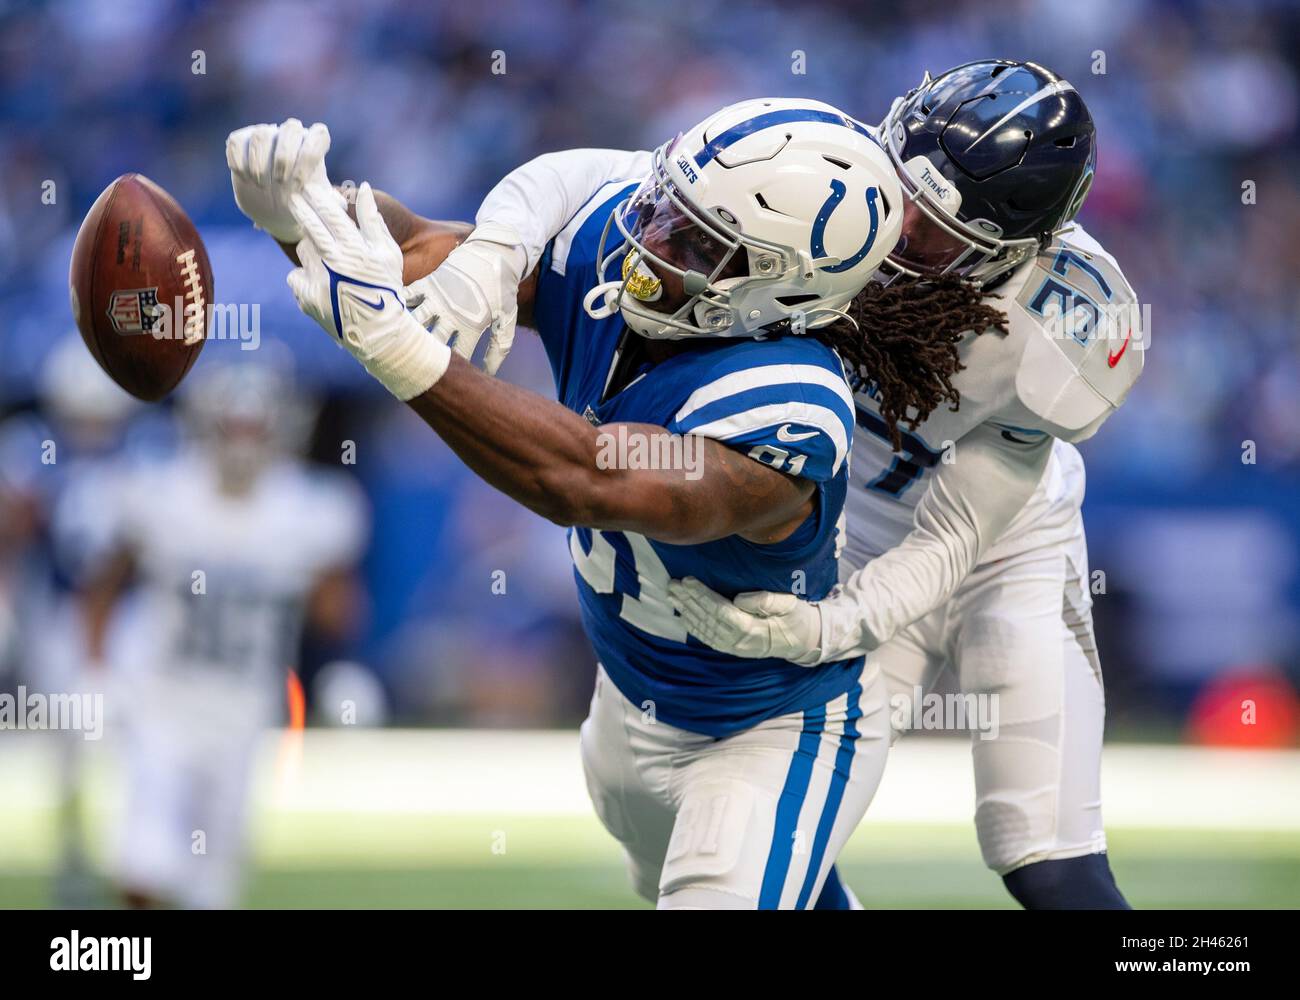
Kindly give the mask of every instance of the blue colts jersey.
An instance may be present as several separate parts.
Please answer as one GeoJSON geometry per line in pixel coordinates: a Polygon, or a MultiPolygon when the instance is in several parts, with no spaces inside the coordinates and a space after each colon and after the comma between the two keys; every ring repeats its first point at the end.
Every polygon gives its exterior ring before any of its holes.
{"type": "Polygon", "coordinates": [[[636,184],[618,182],[601,189],[550,244],[541,262],[533,315],[552,366],[560,402],[597,424],[644,423],[716,440],[776,469],[816,482],[814,511],[787,540],[759,545],[736,536],[696,545],[670,545],[632,532],[574,528],[568,533],[585,628],[611,680],[630,701],[678,728],[721,738],[773,717],[818,707],[852,689],[861,671],[862,657],[808,669],[779,659],[743,659],[712,650],[690,637],[667,599],[669,579],[694,576],[727,597],[754,590],[792,591],[813,600],[823,598],[837,581],[836,553],[847,482],[855,410],[838,355],[812,337],[788,336],[765,339],[702,339],[658,364],[644,366],[621,390],[604,396],[624,328],[621,316],[592,320],[581,306],[584,295],[597,283],[597,247],[610,211],[636,184]]]}

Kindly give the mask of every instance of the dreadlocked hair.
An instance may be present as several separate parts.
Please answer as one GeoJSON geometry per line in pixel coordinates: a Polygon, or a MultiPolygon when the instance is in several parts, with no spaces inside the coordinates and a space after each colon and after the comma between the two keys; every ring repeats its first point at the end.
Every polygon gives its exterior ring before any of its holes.
{"type": "Polygon", "coordinates": [[[1007,335],[1007,315],[987,302],[978,289],[950,275],[932,279],[899,279],[887,285],[870,282],[847,307],[847,317],[809,332],[839,353],[854,389],[869,388],[878,403],[895,452],[902,450],[900,420],[913,430],[941,403],[948,402],[953,413],[959,409],[960,393],[952,384],[952,377],[966,366],[960,363],[957,344],[970,330],[979,335],[991,330],[1007,335]]]}

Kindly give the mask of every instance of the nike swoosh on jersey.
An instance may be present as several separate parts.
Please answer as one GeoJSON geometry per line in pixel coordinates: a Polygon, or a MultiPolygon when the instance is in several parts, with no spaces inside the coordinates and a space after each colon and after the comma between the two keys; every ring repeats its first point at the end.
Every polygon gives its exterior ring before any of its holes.
{"type": "Polygon", "coordinates": [[[791,424],[786,424],[777,429],[776,436],[781,442],[792,443],[802,441],[815,437],[819,432],[815,430],[810,432],[799,434],[794,433],[790,430],[791,424]]]}
{"type": "Polygon", "coordinates": [[[1118,352],[1112,353],[1108,353],[1108,366],[1112,368],[1116,366],[1126,350],[1131,338],[1131,329],[1126,335],[1124,342],[1118,352]]]}

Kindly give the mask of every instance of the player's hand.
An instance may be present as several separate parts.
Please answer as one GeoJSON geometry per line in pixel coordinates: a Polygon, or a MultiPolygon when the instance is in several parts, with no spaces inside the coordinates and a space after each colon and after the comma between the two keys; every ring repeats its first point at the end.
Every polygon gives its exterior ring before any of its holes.
{"type": "Polygon", "coordinates": [[[494,375],[513,344],[518,310],[517,293],[520,276],[512,270],[511,258],[522,239],[503,226],[485,225],[477,228],[430,274],[405,287],[406,302],[417,320],[445,344],[455,338],[452,349],[469,361],[483,333],[490,328],[489,346],[484,359],[484,371],[494,375]]]}
{"type": "Polygon", "coordinates": [[[402,291],[403,253],[385,225],[368,182],[357,190],[355,224],[349,216],[342,198],[328,185],[311,184],[290,196],[288,203],[293,216],[305,235],[296,248],[301,265],[290,273],[287,281],[301,309],[332,335],[399,399],[407,400],[427,390],[440,378],[450,361],[451,351],[423,328],[406,309],[402,291]]]}
{"type": "Polygon", "coordinates": [[[248,126],[232,132],[227,138],[226,154],[235,200],[239,208],[255,225],[283,243],[293,244],[302,239],[303,234],[288,205],[290,196],[311,184],[329,187],[324,158],[330,146],[330,135],[327,126],[319,122],[306,129],[296,118],[290,118],[280,125],[262,124],[248,126]]]}
{"type": "Polygon", "coordinates": [[[765,591],[741,593],[731,602],[693,577],[669,582],[669,595],[672,605],[683,618],[688,631],[700,641],[716,650],[745,658],[778,658],[806,666],[816,665],[819,661],[821,634],[821,616],[817,605],[787,593],[765,591]]]}

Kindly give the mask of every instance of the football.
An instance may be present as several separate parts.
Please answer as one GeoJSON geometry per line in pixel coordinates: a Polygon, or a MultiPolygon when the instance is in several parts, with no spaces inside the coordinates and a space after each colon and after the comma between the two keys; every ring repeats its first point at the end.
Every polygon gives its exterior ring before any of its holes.
{"type": "Polygon", "coordinates": [[[100,194],[80,226],[71,258],[69,284],[72,312],[84,342],[103,370],[123,389],[143,401],[158,401],[174,389],[193,365],[202,348],[206,336],[213,281],[208,254],[190,218],[171,195],[145,176],[131,172],[116,179],[100,194]]]}

